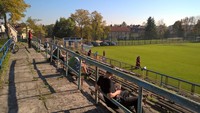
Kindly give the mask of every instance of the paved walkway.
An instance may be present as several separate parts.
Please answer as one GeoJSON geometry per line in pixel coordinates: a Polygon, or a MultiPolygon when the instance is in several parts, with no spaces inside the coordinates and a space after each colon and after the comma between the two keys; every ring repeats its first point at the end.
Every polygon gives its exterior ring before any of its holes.
{"type": "Polygon", "coordinates": [[[50,113],[55,113],[60,112],[69,113],[67,112],[78,113],[84,112],[91,113],[89,112],[103,113],[110,112],[105,107],[101,106],[94,106],[94,100],[86,90],[79,91],[77,86],[77,82],[73,80],[70,76],[68,77],[64,77],[60,74],[61,72],[48,62],[47,62],[45,58],[41,53],[37,53],[34,49],[26,49],[27,45],[24,43],[22,44],[17,44],[20,46],[20,50],[15,54],[11,54],[10,64],[10,68],[7,73],[6,77],[6,81],[3,89],[0,89],[0,113],[50,113]]]}

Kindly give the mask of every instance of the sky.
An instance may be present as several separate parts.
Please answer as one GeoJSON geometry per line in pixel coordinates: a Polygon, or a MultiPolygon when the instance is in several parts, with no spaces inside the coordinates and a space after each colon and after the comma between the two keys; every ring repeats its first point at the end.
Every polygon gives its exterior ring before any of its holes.
{"type": "Polygon", "coordinates": [[[108,25],[113,24],[120,24],[124,21],[125,22],[129,25],[133,24],[134,25],[138,25],[138,24],[142,25],[145,22],[147,22],[147,20],[150,16],[153,17],[156,23],[162,19],[167,26],[172,25],[173,25],[175,21],[182,19],[186,17],[196,16],[200,16],[200,0],[26,0],[24,1],[28,4],[32,6],[25,11],[26,16],[25,16],[22,21],[26,21],[28,17],[32,17],[34,19],[41,19],[40,23],[45,24],[43,25],[54,24],[60,17],[64,17],[67,18],[78,9],[83,9],[88,10],[90,13],[94,11],[100,12],[103,17],[103,21],[104,19],[108,25]]]}

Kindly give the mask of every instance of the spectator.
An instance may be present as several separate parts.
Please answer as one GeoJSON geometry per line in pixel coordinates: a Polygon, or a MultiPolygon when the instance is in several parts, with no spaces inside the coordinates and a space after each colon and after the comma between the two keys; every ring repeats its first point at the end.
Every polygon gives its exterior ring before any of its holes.
{"type": "MultiPolygon", "coordinates": [[[[100,88],[103,93],[107,95],[108,98],[110,98],[117,99],[119,103],[120,102],[123,105],[127,107],[129,108],[127,109],[131,109],[133,105],[137,113],[137,104],[138,98],[133,96],[130,96],[128,91],[122,91],[120,87],[122,86],[116,85],[116,87],[114,83],[111,79],[113,75],[113,74],[107,71],[105,75],[104,76],[100,76],[95,87],[97,91],[100,88]]],[[[117,109],[118,108],[117,106],[104,96],[105,101],[107,106],[113,108],[113,109],[117,109]]]]}
{"type": "Polygon", "coordinates": [[[106,62],[105,51],[103,51],[102,62],[106,63],[104,62],[106,62]]]}
{"type": "Polygon", "coordinates": [[[90,58],[91,54],[91,48],[88,52],[87,56],[89,56],[90,58]]]}
{"type": "Polygon", "coordinates": [[[94,54],[95,59],[99,58],[98,57],[98,52],[97,50],[94,54]]]}
{"type": "Polygon", "coordinates": [[[32,34],[30,29],[28,35],[29,36],[28,39],[28,47],[31,48],[33,46],[31,46],[32,34]]]}
{"type": "Polygon", "coordinates": [[[103,51],[103,56],[105,56],[105,51],[103,51]]]}
{"type": "Polygon", "coordinates": [[[140,63],[140,57],[139,55],[136,59],[136,62],[135,69],[137,69],[141,68],[140,63]]]}

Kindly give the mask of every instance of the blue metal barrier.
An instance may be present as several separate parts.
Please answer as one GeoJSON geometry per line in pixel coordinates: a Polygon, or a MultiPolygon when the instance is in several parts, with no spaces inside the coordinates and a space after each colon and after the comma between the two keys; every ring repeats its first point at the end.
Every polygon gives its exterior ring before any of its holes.
{"type": "Polygon", "coordinates": [[[10,44],[12,40],[10,38],[0,49],[0,69],[1,69],[3,62],[6,56],[9,49],[10,44]]]}
{"type": "MultiPolygon", "coordinates": [[[[130,75],[119,71],[111,68],[105,65],[104,64],[94,60],[88,57],[79,55],[74,52],[70,50],[56,45],[52,43],[48,43],[53,47],[54,46],[56,46],[63,51],[64,51],[69,55],[78,57],[80,60],[84,60],[86,63],[91,65],[96,66],[96,70],[97,72],[99,67],[100,68],[106,71],[108,71],[116,75],[117,76],[122,78],[128,81],[138,85],[139,87],[139,92],[138,99],[139,97],[138,106],[138,113],[141,113],[142,111],[142,104],[141,106],[142,100],[142,89],[145,89],[163,97],[164,97],[176,103],[193,111],[198,112],[200,111],[200,103],[194,101],[182,96],[169,91],[165,89],[155,85],[151,83],[149,83],[136,77],[130,75]]],[[[112,101],[126,112],[131,112],[125,109],[124,110],[124,106],[120,106],[122,105],[116,101],[112,99],[112,101]]],[[[78,83],[78,88],[81,89],[80,82],[80,72],[78,75],[79,79],[78,83]]],[[[68,68],[70,68],[67,63],[64,63],[64,65],[68,68]]],[[[98,99],[98,94],[95,94],[95,99],[98,99]]],[[[52,55],[51,53],[51,57],[52,59],[52,55]]],[[[52,53],[52,52],[53,51],[49,52],[52,53]]],[[[59,59],[58,59],[58,60],[62,61],[59,59]]],[[[97,92],[98,91],[94,92],[97,93],[97,92]]],[[[97,74],[96,77],[98,76],[97,74]]],[[[97,100],[96,101],[97,103],[97,100]]]]}

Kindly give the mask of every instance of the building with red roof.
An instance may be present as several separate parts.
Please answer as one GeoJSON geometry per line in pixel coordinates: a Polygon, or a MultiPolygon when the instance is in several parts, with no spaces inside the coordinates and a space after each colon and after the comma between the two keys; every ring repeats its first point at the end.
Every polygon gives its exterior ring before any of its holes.
{"type": "Polygon", "coordinates": [[[130,37],[130,32],[131,30],[129,26],[118,26],[114,25],[116,26],[110,26],[110,31],[109,36],[111,39],[112,40],[118,40],[116,39],[121,40],[128,40],[130,37]]]}

